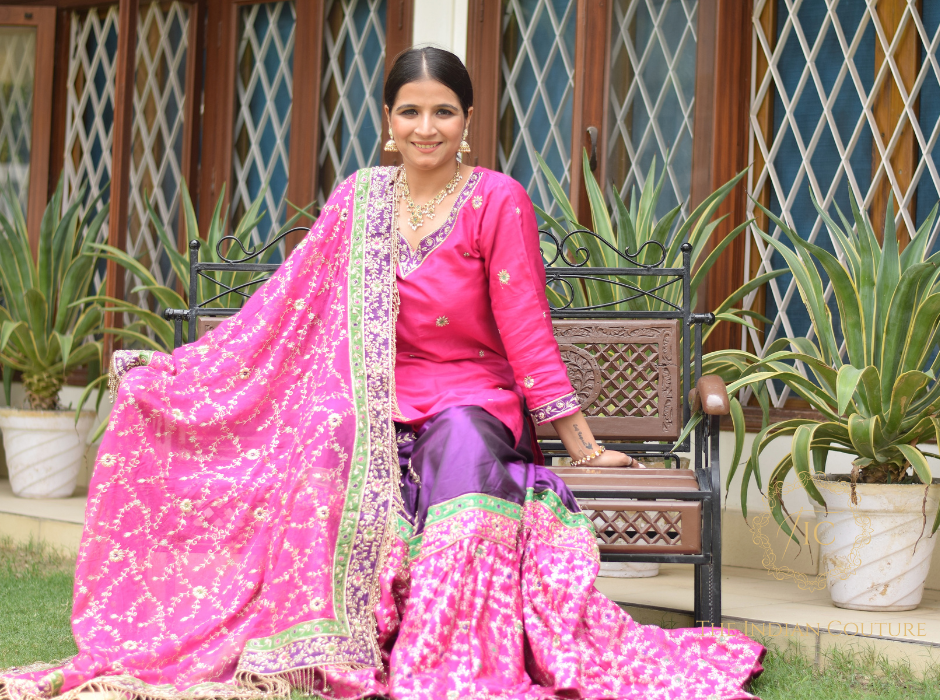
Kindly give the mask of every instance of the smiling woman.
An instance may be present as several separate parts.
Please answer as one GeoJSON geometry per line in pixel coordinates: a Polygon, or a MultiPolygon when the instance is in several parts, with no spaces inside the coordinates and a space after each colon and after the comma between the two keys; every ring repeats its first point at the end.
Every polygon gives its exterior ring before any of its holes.
{"type": "Polygon", "coordinates": [[[574,461],[595,466],[639,466],[630,456],[600,448],[588,428],[554,340],[534,208],[521,185],[507,175],[457,162],[474,99],[466,69],[455,56],[434,48],[402,53],[390,74],[385,96],[393,143],[402,155],[402,167],[362,169],[337,188],[301,245],[238,313],[197,342],[165,355],[118,352],[112,369],[117,391],[109,429],[102,442],[77,569],[73,625],[80,653],[65,666],[0,675],[0,700],[34,700],[95,689],[147,700],[287,697],[293,689],[333,700],[387,697],[403,700],[599,698],[751,698],[745,685],[761,671],[762,646],[732,630],[666,630],[640,625],[593,587],[599,558],[594,529],[559,476],[541,464],[534,425],[552,422],[574,461]]]}

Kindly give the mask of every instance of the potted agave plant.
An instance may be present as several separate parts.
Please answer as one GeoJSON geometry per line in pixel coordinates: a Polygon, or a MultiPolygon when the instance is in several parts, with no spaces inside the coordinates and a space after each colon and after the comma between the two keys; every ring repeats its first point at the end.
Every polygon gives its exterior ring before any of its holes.
{"type": "MultiPolygon", "coordinates": [[[[854,225],[839,212],[841,227],[814,201],[844,261],[804,239],[765,208],[764,212],[790,242],[793,248],[761,231],[760,236],[784,258],[808,311],[814,338],[784,338],[772,344],[761,358],[739,351],[722,351],[748,366],[728,392],[779,380],[815,408],[820,417],[794,419],[767,425],[757,434],[746,462],[740,501],[746,518],[748,484],[753,478],[761,488],[760,456],[774,438],[792,436],[791,447],[770,475],[767,492],[771,512],[782,530],[797,541],[804,539],[784,505],[784,481],[792,472],[812,500],[818,521],[816,536],[832,602],[839,607],[864,610],[909,610],[919,606],[936,538],[927,535],[928,517],[932,519],[931,536],[940,524],[940,486],[934,485],[927,458],[940,459],[935,446],[925,450],[924,443],[940,438],[940,356],[935,354],[940,328],[940,254],[926,255],[937,207],[900,252],[890,203],[880,243],[868,219],[850,193],[854,225]],[[854,459],[850,475],[826,473],[829,452],[849,453],[854,459]],[[821,267],[830,282],[839,311],[836,319],[826,304],[821,267]],[[809,375],[800,373],[794,363],[801,363],[809,375]]],[[[734,397],[731,412],[736,437],[729,481],[743,453],[744,429],[740,403],[734,397]]]]}
{"type": "MultiPolygon", "coordinates": [[[[653,159],[640,192],[633,191],[628,205],[615,190],[611,196],[613,217],[608,208],[608,201],[594,176],[585,150],[582,155],[586,189],[590,204],[591,225],[579,222],[572,206],[562,187],[540,155],[535,154],[559,212],[555,217],[537,207],[536,212],[560,240],[568,242],[566,253],[571,261],[584,262],[585,267],[630,267],[659,264],[667,268],[682,267],[683,261],[682,244],[692,245],[691,266],[695,271],[690,282],[691,306],[697,307],[699,290],[706,276],[726,248],[752,223],[748,221],[738,226],[713,247],[709,246],[713,233],[726,217],[716,217],[719,207],[744,175],[743,171],[705,198],[684,220],[680,220],[681,206],[676,206],[658,219],[656,213],[667,174],[665,170],[657,177],[657,162],[653,159]],[[575,232],[587,229],[596,235],[582,235],[575,232]]],[[[615,310],[652,311],[670,310],[681,303],[682,289],[677,285],[663,285],[665,278],[651,275],[638,278],[635,282],[640,289],[657,291],[607,307],[615,310]]],[[[752,328],[752,320],[770,322],[761,314],[734,306],[750,293],[786,271],[775,270],[750,280],[732,293],[714,311],[717,322],[733,322],[752,328]]],[[[609,285],[586,283],[564,291],[574,298],[567,299],[553,289],[548,290],[549,301],[557,308],[569,302],[576,306],[610,305],[615,301],[609,285]]],[[[727,381],[737,379],[750,365],[745,361],[713,353],[703,357],[703,374],[717,374],[727,381]]],[[[628,578],[655,576],[659,570],[659,563],[635,563],[601,562],[601,575],[628,578]]],[[[758,387],[760,401],[767,404],[767,392],[758,387]]],[[[717,323],[704,330],[703,341],[715,329],[717,323]]],[[[547,257],[554,257],[553,243],[546,247],[547,257]]]]}
{"type": "Polygon", "coordinates": [[[41,219],[37,256],[30,249],[26,223],[17,197],[8,189],[5,194],[6,213],[0,211],[0,286],[4,299],[0,311],[0,355],[7,408],[0,409],[0,422],[13,494],[33,498],[67,497],[73,494],[95,412],[80,410],[88,393],[84,395],[78,411],[62,410],[58,394],[72,370],[87,366],[92,383],[100,376],[102,344],[96,337],[102,332],[103,312],[97,303],[77,303],[89,290],[98,257],[92,247],[107,215],[107,208],[93,215],[95,200],[80,217],[84,188],[63,214],[63,181],[62,177],[41,219]],[[25,407],[10,408],[13,372],[19,372],[25,389],[25,407]]]}

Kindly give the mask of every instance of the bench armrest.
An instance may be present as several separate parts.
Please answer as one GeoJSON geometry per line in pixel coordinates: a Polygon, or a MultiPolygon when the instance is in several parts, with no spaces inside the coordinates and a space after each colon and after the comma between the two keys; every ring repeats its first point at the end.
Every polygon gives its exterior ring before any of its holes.
{"type": "Polygon", "coordinates": [[[698,379],[695,387],[689,393],[689,402],[692,413],[697,412],[700,408],[706,415],[728,415],[730,411],[730,403],[726,387],[722,379],[716,375],[704,375],[698,379]]]}

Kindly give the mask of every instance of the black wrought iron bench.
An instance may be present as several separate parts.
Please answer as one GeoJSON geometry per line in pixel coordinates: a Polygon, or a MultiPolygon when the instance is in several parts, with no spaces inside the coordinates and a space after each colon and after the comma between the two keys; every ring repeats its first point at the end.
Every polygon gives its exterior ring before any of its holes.
{"type": "MultiPolygon", "coordinates": [[[[642,470],[562,466],[566,453],[551,426],[540,426],[537,433],[544,454],[560,464],[551,467],[566,481],[595,528],[602,561],[682,563],[695,566],[694,618],[697,624],[721,625],[721,543],[718,419],[728,412],[728,397],[719,377],[702,377],[702,326],[714,322],[712,313],[695,313],[691,307],[690,245],[683,245],[681,267],[665,268],[665,248],[657,264],[638,264],[637,256],[618,252],[619,258],[633,267],[592,267],[585,247],[571,244],[571,236],[595,236],[591,231],[573,231],[561,240],[550,232],[542,232],[556,249],[546,268],[555,336],[593,434],[609,449],[619,449],[642,461],[662,462],[665,467],[642,470]],[[578,303],[585,284],[610,286],[605,303],[578,303]],[[677,441],[692,413],[701,409],[708,415],[685,440],[677,441]],[[665,300],[661,290],[680,284],[679,304],[665,300]],[[636,310],[634,301],[651,297],[659,310],[636,310]],[[690,468],[681,468],[681,454],[689,454],[690,468]],[[654,285],[639,285],[639,278],[656,278],[654,285]]],[[[184,321],[188,327],[186,342],[192,342],[226,318],[238,312],[238,308],[214,308],[208,304],[231,294],[247,299],[279,265],[252,262],[292,232],[306,229],[291,229],[265,247],[237,259],[226,258],[219,242],[219,263],[199,262],[200,241],[191,241],[189,309],[166,309],[163,315],[175,323],[175,344],[182,345],[184,321]],[[237,285],[219,284],[212,272],[250,272],[257,276],[237,285]],[[197,299],[199,277],[219,285],[220,294],[203,300],[197,299]]]]}

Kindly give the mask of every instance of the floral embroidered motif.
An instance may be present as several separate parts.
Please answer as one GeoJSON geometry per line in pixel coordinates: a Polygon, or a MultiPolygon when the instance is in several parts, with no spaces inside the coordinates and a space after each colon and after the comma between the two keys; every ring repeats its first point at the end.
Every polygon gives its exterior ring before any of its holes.
{"type": "Polygon", "coordinates": [[[249,379],[251,372],[249,368],[243,368],[239,370],[238,375],[237,375],[239,379],[249,379]]]}
{"type": "Polygon", "coordinates": [[[484,349],[479,351],[479,356],[482,357],[486,356],[485,355],[484,349]]]}
{"type": "Polygon", "coordinates": [[[474,209],[478,209],[482,206],[483,202],[483,197],[478,195],[474,197],[472,201],[472,205],[474,209]]]}
{"type": "Polygon", "coordinates": [[[580,409],[580,404],[576,392],[572,392],[568,394],[529,411],[536,424],[542,424],[571,414],[580,409]]]}
{"type": "Polygon", "coordinates": [[[332,413],[328,418],[328,423],[331,428],[335,428],[339,426],[342,422],[342,416],[336,413],[332,413]]]}
{"type": "Polygon", "coordinates": [[[299,299],[294,302],[294,306],[295,310],[302,310],[305,306],[306,305],[304,301],[299,299]]]}
{"type": "Polygon", "coordinates": [[[198,599],[204,599],[208,594],[208,590],[203,586],[196,586],[192,591],[193,595],[198,599]]]}
{"type": "Polygon", "coordinates": [[[464,257],[468,258],[470,257],[470,253],[468,252],[464,252],[463,255],[464,257]]]}
{"type": "Polygon", "coordinates": [[[316,517],[321,520],[324,521],[328,520],[330,515],[329,506],[323,505],[318,507],[316,513],[316,517]]]}
{"type": "Polygon", "coordinates": [[[521,211],[519,207],[516,207],[515,209],[515,213],[518,215],[522,214],[521,213],[521,211]]]}
{"type": "Polygon", "coordinates": [[[104,454],[99,457],[99,463],[103,466],[108,467],[113,467],[117,460],[115,455],[111,454],[104,454]]]}
{"type": "Polygon", "coordinates": [[[510,275],[506,269],[504,269],[499,271],[498,276],[499,283],[504,285],[508,285],[510,281],[510,275]]]}
{"type": "Polygon", "coordinates": [[[193,502],[189,499],[185,499],[180,502],[179,506],[180,510],[184,513],[189,513],[193,511],[193,502]]]}
{"type": "Polygon", "coordinates": [[[310,606],[313,611],[319,611],[325,608],[326,602],[323,598],[319,597],[314,597],[310,602],[310,606]]]}
{"type": "Polygon", "coordinates": [[[530,376],[526,376],[523,381],[523,384],[526,388],[530,388],[534,387],[535,383],[534,379],[530,376]]]}
{"type": "Polygon", "coordinates": [[[447,218],[438,230],[425,236],[414,251],[399,231],[399,241],[398,250],[399,273],[403,278],[410,274],[422,264],[425,259],[447,239],[454,227],[461,209],[471,196],[482,176],[481,171],[475,170],[468,179],[466,184],[458,196],[447,218]]]}
{"type": "MultiPolygon", "coordinates": [[[[72,629],[79,642],[79,660],[67,673],[75,688],[91,680],[120,695],[178,700],[187,697],[257,700],[288,688],[298,669],[327,667],[365,669],[383,665],[373,600],[398,509],[396,488],[399,475],[392,422],[395,324],[392,306],[396,260],[392,257],[391,192],[388,168],[364,169],[338,187],[309,234],[286,263],[246,301],[244,312],[227,320],[201,342],[166,355],[127,352],[113,364],[114,391],[123,377],[128,383],[117,395],[100,453],[115,455],[114,467],[95,469],[82,549],[78,556],[72,629]],[[138,653],[123,650],[125,640],[147,641],[147,682],[141,681],[138,653]],[[249,393],[235,375],[245,365],[256,379],[264,366],[264,385],[249,393]],[[114,661],[104,677],[92,678],[97,665],[82,648],[114,661]],[[284,542],[275,573],[266,554],[268,541],[284,542]],[[326,423],[332,411],[343,417],[343,427],[365,427],[333,433],[326,423]],[[252,515],[262,506],[286,516],[258,522],[252,515]],[[315,594],[324,600],[323,612],[312,614],[309,601],[315,594]],[[246,459],[247,445],[257,446],[259,462],[246,459]],[[250,599],[233,598],[233,591],[255,589],[250,599]],[[184,496],[192,498],[192,514],[179,509],[184,496]],[[325,520],[314,517],[321,504],[332,509],[325,520]],[[294,596],[299,581],[312,594],[294,596]],[[179,649],[185,649],[187,669],[181,671],[179,649]],[[293,306],[298,297],[308,305],[300,312],[293,306]],[[149,369],[126,373],[142,363],[149,369]]],[[[15,679],[31,698],[39,681],[15,679]]]]}
{"type": "Polygon", "coordinates": [[[255,460],[259,459],[260,455],[260,451],[256,449],[252,449],[245,452],[245,457],[251,460],[255,460]]]}
{"type": "MultiPolygon", "coordinates": [[[[386,565],[380,602],[375,615],[394,640],[399,673],[393,672],[382,694],[424,700],[471,696],[454,688],[472,688],[481,667],[490,669],[491,677],[517,678],[525,667],[533,678],[576,678],[582,697],[638,697],[665,700],[718,697],[748,698],[741,686],[757,668],[762,647],[731,629],[724,644],[707,629],[662,630],[638,625],[593,587],[599,554],[593,526],[582,513],[569,511],[556,493],[529,489],[522,506],[483,495],[484,504],[477,504],[471,494],[431,507],[425,532],[411,540],[411,555],[417,555],[404,570],[394,554],[386,565]],[[451,659],[455,648],[471,649],[482,666],[451,659]],[[408,671],[439,662],[440,672],[422,674],[419,686],[408,671]],[[408,625],[401,625],[400,610],[408,609],[408,625]],[[645,655],[639,650],[652,650],[656,653],[645,655]]],[[[550,690],[535,685],[531,690],[553,695],[550,690]]]]}
{"type": "Polygon", "coordinates": [[[129,640],[122,643],[122,647],[127,650],[133,650],[137,649],[138,645],[136,641],[129,640]]]}
{"type": "Polygon", "coordinates": [[[119,385],[127,373],[132,369],[139,366],[148,366],[155,351],[118,350],[112,354],[108,375],[108,385],[109,393],[112,403],[116,402],[119,385]]]}
{"type": "Polygon", "coordinates": [[[436,319],[436,326],[439,327],[443,327],[449,324],[449,319],[445,316],[441,316],[436,319]]]}

